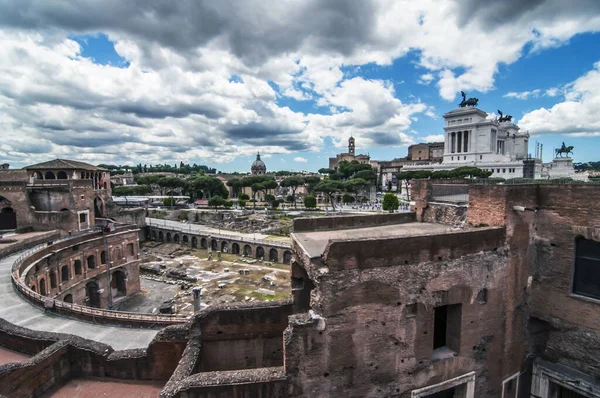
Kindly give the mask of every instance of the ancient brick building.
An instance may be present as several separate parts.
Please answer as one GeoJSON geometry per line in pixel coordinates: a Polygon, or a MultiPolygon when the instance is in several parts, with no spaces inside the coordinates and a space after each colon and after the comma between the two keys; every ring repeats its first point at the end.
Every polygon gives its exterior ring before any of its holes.
{"type": "Polygon", "coordinates": [[[7,167],[0,169],[0,230],[25,229],[45,230],[60,229],[64,231],[77,231],[84,230],[95,224],[95,218],[105,216],[106,206],[111,196],[109,171],[86,163],[69,160],[56,159],[51,161],[29,166],[22,169],[11,169],[7,167]]]}
{"type": "MultiPolygon", "coordinates": [[[[102,353],[92,344],[57,335],[32,336],[30,332],[0,323],[0,331],[13,349],[24,347],[24,340],[57,341],[20,366],[0,365],[0,393],[10,393],[15,387],[3,384],[11,377],[38,374],[64,375],[44,385],[45,391],[83,373],[122,379],[154,380],[162,383],[161,397],[466,397],[508,398],[513,397],[600,397],[600,271],[600,205],[595,199],[600,187],[589,185],[467,185],[468,201],[457,203],[434,197],[434,182],[413,180],[414,213],[295,219],[292,239],[291,302],[242,303],[208,307],[198,312],[186,325],[172,326],[160,333],[146,351],[102,353]],[[69,363],[85,363],[83,368],[62,369],[69,363]],[[50,359],[63,361],[48,369],[50,359]]],[[[32,391],[24,381],[19,391],[32,391]]],[[[59,257],[68,264],[76,258],[59,257]]]]}

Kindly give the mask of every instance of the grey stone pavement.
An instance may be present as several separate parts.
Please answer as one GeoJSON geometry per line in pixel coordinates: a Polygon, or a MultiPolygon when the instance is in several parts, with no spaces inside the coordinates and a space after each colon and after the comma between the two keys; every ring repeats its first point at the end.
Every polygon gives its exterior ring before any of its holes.
{"type": "Polygon", "coordinates": [[[17,254],[0,259],[0,317],[19,326],[35,330],[71,334],[110,345],[116,350],[140,348],[146,348],[158,331],[158,329],[143,329],[100,325],[56,316],[44,313],[42,309],[33,306],[18,294],[12,285],[11,276],[12,263],[19,257],[20,253],[17,254]]]}

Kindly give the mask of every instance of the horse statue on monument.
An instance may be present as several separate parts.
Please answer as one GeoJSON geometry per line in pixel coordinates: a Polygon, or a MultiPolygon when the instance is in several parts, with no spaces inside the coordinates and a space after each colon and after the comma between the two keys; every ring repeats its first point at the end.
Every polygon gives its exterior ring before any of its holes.
{"type": "Polygon", "coordinates": [[[561,159],[563,156],[561,155],[565,154],[568,157],[569,154],[573,154],[573,151],[574,147],[572,146],[566,146],[564,142],[562,142],[562,146],[559,148],[555,149],[555,157],[559,157],[560,154],[561,159]]]}
{"type": "Polygon", "coordinates": [[[506,121],[511,122],[512,118],[512,116],[507,114],[508,115],[503,115],[503,112],[499,110],[497,110],[500,116],[498,120],[498,122],[502,122],[506,121]]]}
{"type": "Polygon", "coordinates": [[[463,99],[461,103],[459,103],[459,107],[473,106],[473,107],[477,106],[478,102],[478,98],[474,97],[467,99],[466,98],[466,93],[462,91],[461,90],[461,94],[463,99]]]}

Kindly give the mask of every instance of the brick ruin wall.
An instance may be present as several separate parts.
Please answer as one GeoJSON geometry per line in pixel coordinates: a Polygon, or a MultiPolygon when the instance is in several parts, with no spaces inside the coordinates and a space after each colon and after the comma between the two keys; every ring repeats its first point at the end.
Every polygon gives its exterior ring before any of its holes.
{"type": "Polygon", "coordinates": [[[86,293],[86,283],[93,279],[107,294],[100,296],[100,307],[105,308],[108,303],[108,292],[117,297],[116,286],[111,282],[111,289],[108,289],[106,273],[109,266],[113,275],[118,269],[125,273],[126,279],[126,295],[131,295],[140,291],[139,268],[139,245],[137,228],[132,230],[108,234],[106,238],[106,246],[102,234],[96,234],[62,242],[35,253],[31,256],[20,266],[19,275],[28,288],[40,293],[42,288],[41,284],[45,285],[46,296],[62,300],[67,295],[71,295],[72,303],[85,305],[86,293]],[[90,268],[88,264],[88,257],[93,257],[94,268],[90,268]],[[62,280],[66,271],[66,280],[62,280]]]}
{"type": "MultiPolygon", "coordinates": [[[[331,243],[324,263],[315,258],[311,264],[304,263],[308,277],[317,285],[311,293],[310,305],[315,315],[300,313],[292,317],[285,338],[285,366],[294,393],[289,396],[317,396],[321,394],[337,394],[350,397],[409,397],[411,389],[437,383],[473,370],[477,373],[476,396],[496,396],[503,377],[521,370],[524,356],[507,336],[524,333],[524,324],[518,321],[522,315],[506,303],[514,292],[506,290],[505,281],[510,278],[511,263],[505,247],[503,228],[466,233],[448,234],[439,236],[397,239],[389,245],[396,248],[394,257],[379,243],[375,245],[368,241],[331,243]],[[433,307],[462,303],[461,331],[458,355],[444,360],[433,360],[433,307]],[[481,305],[476,296],[487,288],[487,302],[481,305]]],[[[302,261],[302,254],[294,257],[302,261]]]]}
{"type": "Polygon", "coordinates": [[[329,217],[322,217],[302,218],[294,219],[293,228],[294,232],[319,231],[354,228],[359,228],[406,223],[415,221],[415,216],[411,213],[383,213],[385,214],[363,215],[335,216],[329,217]]]}
{"type": "Polygon", "coordinates": [[[283,369],[283,333],[288,324],[288,318],[293,310],[290,302],[263,302],[250,304],[242,303],[230,305],[211,306],[197,314],[190,325],[190,339],[177,368],[163,390],[161,397],[206,397],[229,396],[279,396],[287,384],[283,369]]]}
{"type": "MultiPolygon", "coordinates": [[[[432,201],[432,194],[431,181],[427,180],[411,180],[411,198],[414,204],[410,208],[415,212],[417,220],[422,222],[443,224],[457,227],[461,227],[465,225],[468,212],[468,205],[460,204],[438,202],[432,201]]],[[[464,184],[465,180],[452,180],[448,182],[444,180],[444,184],[453,183],[460,184],[464,184]]]]}
{"type": "Polygon", "coordinates": [[[127,380],[149,380],[166,382],[175,369],[186,345],[188,328],[184,325],[167,327],[157,334],[147,349],[115,351],[109,346],[67,334],[52,333],[29,330],[0,320],[0,339],[3,347],[34,356],[21,363],[12,363],[0,366],[0,394],[13,398],[41,396],[59,388],[70,379],[85,377],[113,378],[127,380]]]}
{"type": "Polygon", "coordinates": [[[93,226],[95,221],[94,216],[94,201],[97,196],[102,200],[106,200],[105,193],[97,194],[93,189],[91,181],[85,180],[71,180],[65,181],[57,180],[57,184],[63,181],[63,185],[33,188],[27,187],[27,182],[18,181],[0,182],[0,195],[10,201],[10,205],[16,213],[17,229],[22,230],[29,228],[41,231],[47,231],[56,229],[66,231],[78,231],[80,226],[77,211],[89,210],[89,225],[93,226]]]}
{"type": "MultiPolygon", "coordinates": [[[[575,238],[579,236],[600,241],[600,202],[594,199],[597,195],[598,187],[581,185],[535,185],[501,186],[475,185],[469,189],[469,211],[467,222],[474,225],[506,225],[508,243],[514,270],[519,272],[513,280],[519,282],[517,287],[526,290],[528,276],[532,276],[528,305],[523,313],[528,322],[528,334],[525,340],[529,351],[545,360],[566,365],[596,378],[600,377],[598,362],[600,355],[600,322],[597,315],[599,302],[572,295],[572,290],[575,244],[575,238]],[[523,268],[517,264],[526,264],[523,268]]],[[[513,336],[516,342],[521,336],[513,336]]]]}

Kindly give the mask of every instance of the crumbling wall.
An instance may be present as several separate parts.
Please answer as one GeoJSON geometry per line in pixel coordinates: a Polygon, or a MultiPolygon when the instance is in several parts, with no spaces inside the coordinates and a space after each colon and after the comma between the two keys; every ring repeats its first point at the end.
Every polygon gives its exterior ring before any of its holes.
{"type": "Polygon", "coordinates": [[[575,237],[581,236],[587,239],[600,240],[600,202],[594,199],[598,195],[599,187],[592,186],[570,185],[550,186],[538,186],[536,211],[526,211],[517,214],[521,218],[531,214],[532,244],[532,277],[531,323],[535,329],[533,345],[535,353],[546,360],[566,365],[600,379],[600,320],[598,313],[600,301],[573,294],[573,276],[575,260],[575,237]]]}
{"type": "Polygon", "coordinates": [[[460,230],[452,233],[392,238],[366,238],[362,240],[333,240],[328,244],[322,257],[325,264],[331,270],[337,270],[359,268],[370,268],[392,266],[400,264],[411,264],[432,261],[439,261],[457,258],[471,253],[496,250],[504,245],[505,233],[504,228],[488,228],[484,229],[460,230]]]}
{"type": "MultiPolygon", "coordinates": [[[[514,324],[513,308],[506,305],[506,297],[513,293],[505,289],[510,264],[504,244],[494,251],[490,249],[478,254],[478,250],[457,257],[410,262],[393,262],[384,267],[371,267],[368,255],[349,267],[331,267],[327,264],[303,264],[316,287],[311,294],[311,312],[292,316],[285,334],[285,365],[295,396],[316,396],[327,394],[350,397],[409,397],[412,389],[437,383],[476,370],[476,396],[485,397],[500,396],[502,379],[505,375],[519,372],[522,358],[515,362],[510,357],[514,347],[506,342],[506,334],[523,333],[522,325],[514,324]],[[442,358],[436,357],[433,350],[434,307],[461,303],[460,344],[458,352],[442,358]],[[486,288],[486,299],[482,301],[479,293],[486,288]]],[[[375,242],[354,242],[355,246],[376,246],[375,242]]],[[[429,245],[422,244],[420,251],[437,246],[430,240],[429,245]]],[[[397,244],[404,249],[413,245],[397,244]]]]}
{"type": "Polygon", "coordinates": [[[174,371],[186,345],[188,337],[188,327],[183,325],[167,327],[157,334],[147,349],[115,351],[108,345],[66,334],[35,331],[17,326],[0,319],[0,342],[3,347],[34,355],[25,362],[8,364],[0,366],[0,394],[11,397],[23,397],[40,396],[49,391],[57,389],[72,378],[83,377],[105,377],[129,380],[151,380],[166,381],[174,371]]]}
{"type": "Polygon", "coordinates": [[[441,203],[429,202],[428,207],[423,211],[422,222],[450,225],[456,227],[461,227],[465,224],[466,220],[468,207],[464,205],[459,205],[447,203],[441,203]]]}
{"type": "Polygon", "coordinates": [[[366,227],[399,224],[413,222],[416,220],[414,213],[383,213],[385,214],[362,215],[335,216],[329,217],[322,217],[302,218],[294,219],[293,228],[295,233],[309,231],[320,231],[355,228],[364,228],[366,227]]]}
{"type": "Polygon", "coordinates": [[[192,328],[200,331],[199,335],[202,342],[202,351],[196,367],[196,372],[203,372],[281,366],[283,362],[283,332],[287,326],[287,318],[292,312],[292,307],[290,303],[274,303],[241,304],[232,306],[212,306],[196,316],[192,328]]]}

